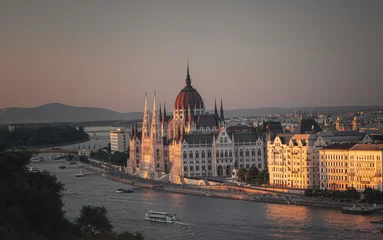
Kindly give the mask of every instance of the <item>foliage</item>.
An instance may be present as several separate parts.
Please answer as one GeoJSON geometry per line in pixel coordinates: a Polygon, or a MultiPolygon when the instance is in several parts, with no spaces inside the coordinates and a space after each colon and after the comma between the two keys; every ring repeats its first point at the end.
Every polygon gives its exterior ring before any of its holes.
{"type": "Polygon", "coordinates": [[[257,167],[253,166],[251,166],[247,173],[247,181],[250,181],[259,177],[259,171],[257,167]]]}
{"type": "Polygon", "coordinates": [[[323,189],[324,190],[318,189],[307,189],[304,194],[307,196],[317,197],[330,198],[334,200],[345,200],[343,201],[359,200],[360,198],[360,193],[354,188],[350,188],[344,191],[323,189]]]}
{"type": "Polygon", "coordinates": [[[381,191],[370,188],[366,188],[363,193],[364,197],[364,201],[365,201],[369,203],[382,203],[383,201],[383,192],[381,191]]]}
{"type": "Polygon", "coordinates": [[[269,182],[269,176],[268,167],[266,166],[260,173],[260,179],[264,179],[265,182],[269,182]]]}
{"type": "Polygon", "coordinates": [[[242,181],[245,181],[247,176],[247,170],[244,168],[242,167],[238,170],[237,175],[242,181]]]}
{"type": "Polygon", "coordinates": [[[89,137],[89,135],[83,131],[79,131],[75,128],[67,125],[61,126],[39,126],[35,128],[31,128],[25,127],[16,129],[12,132],[5,130],[0,131],[0,141],[6,144],[5,148],[13,148],[41,146],[60,144],[77,141],[87,140],[89,137]]]}
{"type": "Polygon", "coordinates": [[[107,234],[111,234],[113,228],[110,222],[106,216],[107,211],[104,207],[90,206],[83,206],[80,212],[80,216],[76,221],[79,227],[81,232],[84,237],[95,237],[95,236],[100,234],[104,235],[107,234]]]}
{"type": "Polygon", "coordinates": [[[112,227],[106,216],[106,209],[102,207],[85,206],[82,210],[77,224],[73,224],[66,219],[64,215],[62,197],[61,193],[64,189],[63,184],[57,181],[56,177],[51,175],[47,172],[30,172],[27,168],[32,153],[27,152],[0,152],[0,174],[1,178],[0,185],[0,239],[20,239],[41,240],[56,239],[58,240],[75,239],[130,240],[143,240],[142,234],[133,234],[126,232],[119,234],[112,232],[112,227]]]}
{"type": "Polygon", "coordinates": [[[31,156],[30,153],[22,152],[0,153],[0,174],[3,178],[0,182],[0,196],[1,194],[0,208],[0,239],[67,239],[71,234],[72,224],[64,217],[64,213],[62,209],[61,191],[63,190],[63,184],[57,181],[56,177],[48,174],[48,172],[29,172],[26,167],[31,156]]]}
{"type": "Polygon", "coordinates": [[[128,156],[126,153],[122,152],[115,152],[114,154],[110,153],[108,153],[106,149],[100,149],[95,153],[91,153],[91,157],[98,160],[105,162],[110,163],[117,165],[126,165],[126,162],[128,158],[128,156]]]}

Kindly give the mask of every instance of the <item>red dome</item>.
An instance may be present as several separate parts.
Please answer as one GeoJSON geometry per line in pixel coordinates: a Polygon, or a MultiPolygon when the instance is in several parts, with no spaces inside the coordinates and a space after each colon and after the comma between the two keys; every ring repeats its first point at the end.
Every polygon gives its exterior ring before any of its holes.
{"type": "Polygon", "coordinates": [[[180,93],[178,95],[175,101],[175,109],[186,109],[186,111],[189,107],[192,109],[196,108],[198,109],[202,109],[204,108],[204,104],[202,99],[200,95],[191,85],[187,85],[184,89],[182,89],[180,93]]]}
{"type": "Polygon", "coordinates": [[[202,99],[199,93],[191,85],[191,81],[189,71],[189,67],[187,64],[187,70],[186,85],[181,91],[176,98],[174,108],[178,110],[181,109],[187,110],[190,106],[191,109],[197,108],[198,109],[204,109],[204,104],[202,99]]]}

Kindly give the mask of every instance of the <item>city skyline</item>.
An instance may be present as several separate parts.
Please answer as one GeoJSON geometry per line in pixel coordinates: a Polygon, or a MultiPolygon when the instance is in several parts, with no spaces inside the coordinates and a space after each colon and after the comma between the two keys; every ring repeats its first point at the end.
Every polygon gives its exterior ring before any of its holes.
{"type": "Polygon", "coordinates": [[[75,106],[101,107],[120,112],[133,112],[142,111],[145,93],[152,99],[154,90],[157,94],[157,101],[165,102],[169,109],[173,108],[175,94],[184,87],[186,75],[186,59],[189,58],[192,84],[200,93],[206,104],[206,109],[213,109],[215,97],[219,102],[222,96],[225,109],[240,109],[270,107],[296,107],[370,105],[381,105],[383,98],[381,94],[383,70],[378,63],[383,50],[380,46],[383,39],[383,29],[379,26],[383,19],[383,3],[374,0],[360,5],[357,1],[311,3],[295,1],[289,3],[262,1],[235,4],[219,1],[198,2],[166,1],[161,4],[154,2],[115,1],[111,5],[98,2],[78,4],[74,2],[54,3],[17,4],[13,2],[1,3],[0,14],[0,30],[6,34],[0,39],[0,51],[5,55],[0,61],[2,85],[0,92],[0,108],[17,107],[33,107],[55,102],[75,106]]]}

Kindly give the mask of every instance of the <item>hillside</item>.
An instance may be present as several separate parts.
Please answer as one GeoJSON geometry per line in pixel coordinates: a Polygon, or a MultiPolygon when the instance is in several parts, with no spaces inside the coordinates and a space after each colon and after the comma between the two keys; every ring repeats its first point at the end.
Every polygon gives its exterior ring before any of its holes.
{"type": "MultiPolygon", "coordinates": [[[[56,103],[49,104],[32,108],[12,108],[0,109],[0,124],[17,123],[41,123],[64,122],[86,122],[90,121],[95,122],[100,121],[123,120],[131,120],[142,119],[144,113],[138,112],[121,113],[102,108],[88,107],[78,107],[65,105],[56,103]]],[[[317,107],[281,108],[265,108],[241,109],[225,110],[225,117],[242,117],[259,116],[294,113],[295,110],[306,110],[310,112],[318,111],[319,113],[330,114],[340,112],[347,113],[345,112],[375,110],[383,110],[383,106],[340,106],[336,107],[317,107]]],[[[214,111],[210,110],[211,114],[214,111]]]]}

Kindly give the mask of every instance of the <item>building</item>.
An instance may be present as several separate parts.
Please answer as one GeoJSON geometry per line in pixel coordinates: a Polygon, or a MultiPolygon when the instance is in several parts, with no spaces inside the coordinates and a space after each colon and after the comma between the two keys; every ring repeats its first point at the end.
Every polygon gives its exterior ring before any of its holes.
{"type": "Polygon", "coordinates": [[[365,144],[350,143],[346,144],[335,144],[325,147],[319,151],[320,153],[320,173],[321,189],[342,190],[352,187],[362,192],[365,188],[369,187],[374,189],[383,190],[382,182],[382,168],[383,148],[383,144],[365,144]]]}
{"type": "Polygon", "coordinates": [[[115,130],[110,131],[110,135],[111,151],[113,153],[118,151],[119,152],[126,152],[128,151],[128,147],[129,135],[125,128],[118,128],[115,130]]]}
{"type": "Polygon", "coordinates": [[[280,186],[294,188],[320,188],[319,159],[319,151],[325,147],[335,143],[345,143],[362,141],[364,135],[356,131],[346,132],[317,132],[317,127],[314,122],[303,119],[296,130],[297,134],[278,134],[274,137],[270,136],[267,145],[268,156],[267,158],[269,174],[269,184],[273,186],[280,186]]]}
{"type": "Polygon", "coordinates": [[[90,156],[91,150],[81,149],[83,150],[78,150],[78,156],[90,156]]]}
{"type": "Polygon", "coordinates": [[[206,111],[204,102],[197,90],[192,87],[188,64],[187,66],[186,85],[177,96],[174,103],[172,114],[168,115],[165,104],[157,109],[156,94],[154,94],[154,100],[153,109],[151,113],[148,108],[146,95],[145,100],[143,123],[141,131],[138,131],[137,127],[132,127],[132,135],[130,139],[130,157],[127,163],[127,173],[136,174],[144,178],[159,179],[168,173],[170,182],[183,183],[183,177],[230,176],[234,168],[243,167],[249,169],[252,165],[261,170],[266,167],[266,135],[269,130],[264,127],[242,127],[234,126],[230,127],[226,126],[222,99],[219,112],[215,101],[214,113],[210,113],[206,111]]]}
{"type": "Polygon", "coordinates": [[[354,116],[352,120],[351,120],[347,118],[343,118],[337,117],[337,118],[335,122],[335,127],[337,131],[351,131],[349,130],[355,131],[359,131],[359,130],[361,127],[360,121],[358,120],[357,116],[354,116]]]}

